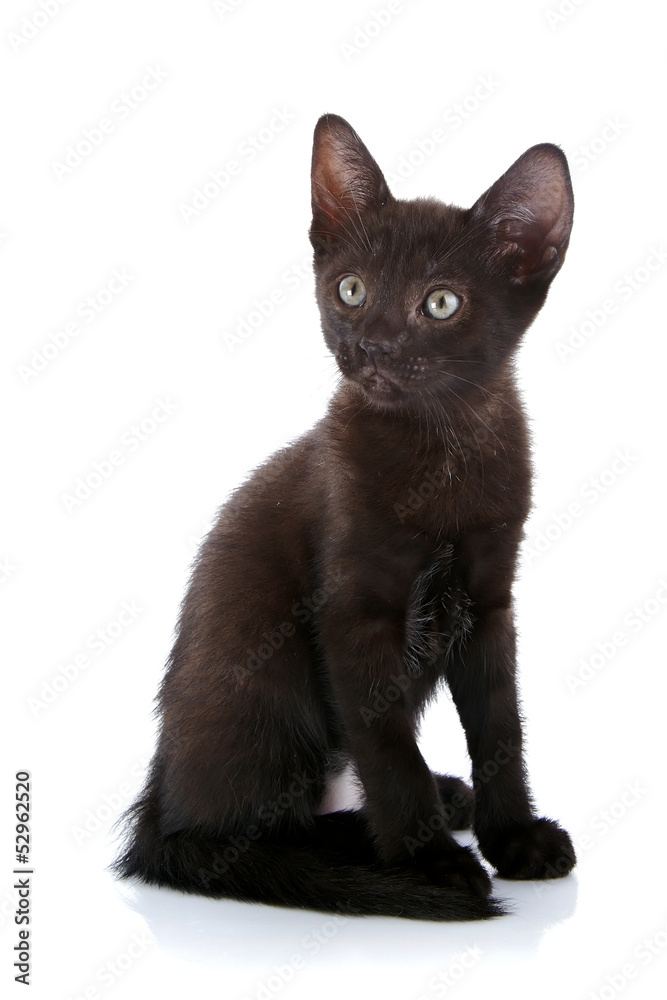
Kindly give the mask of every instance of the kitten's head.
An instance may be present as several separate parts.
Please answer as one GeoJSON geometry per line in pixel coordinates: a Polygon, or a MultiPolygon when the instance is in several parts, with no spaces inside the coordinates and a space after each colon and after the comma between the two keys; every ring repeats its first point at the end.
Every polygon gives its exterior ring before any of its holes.
{"type": "Polygon", "coordinates": [[[315,129],[312,169],[313,220],[311,229],[318,300],[325,339],[343,375],[360,386],[369,401],[383,406],[427,404],[438,399],[464,397],[498,372],[543,304],[549,285],[564,260],[572,225],[573,198],[566,158],[558,147],[546,143],[532,147],[467,211],[432,199],[398,200],[391,195],[382,172],[354,130],[340,116],[324,115],[315,129]]]}

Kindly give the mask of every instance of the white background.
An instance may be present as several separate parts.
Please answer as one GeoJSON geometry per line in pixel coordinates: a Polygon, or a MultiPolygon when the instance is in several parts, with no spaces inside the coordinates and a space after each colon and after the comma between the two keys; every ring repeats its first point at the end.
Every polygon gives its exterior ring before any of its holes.
{"type": "MultiPolygon", "coordinates": [[[[0,218],[4,512],[0,539],[4,698],[0,904],[2,977],[13,977],[13,775],[23,767],[33,772],[33,998],[180,996],[223,998],[346,996],[421,997],[655,997],[667,973],[663,827],[664,607],[667,600],[664,512],[664,77],[663,31],[651,0],[563,3],[491,3],[393,2],[388,23],[364,28],[388,3],[241,0],[225,3],[145,0],[72,0],[47,17],[36,0],[5,0],[0,14],[2,175],[0,218]],[[529,766],[537,804],[569,828],[580,851],[575,875],[547,885],[498,882],[497,893],[515,902],[513,915],[487,923],[436,925],[388,919],[356,919],[337,925],[326,915],[196,899],[116,883],[104,869],[115,853],[108,828],[137,791],[155,737],[151,710],[192,556],[219,503],[255,464],[317,420],[334,385],[334,366],[322,344],[310,277],[298,269],[309,256],[309,169],[313,126],[325,110],[348,118],[389,176],[412,161],[393,193],[470,204],[531,144],[559,142],[570,157],[577,203],[569,258],[519,356],[519,374],[532,421],[538,476],[517,598],[529,766]],[[232,158],[241,170],[187,222],[182,207],[232,158]],[[234,351],[227,344],[242,319],[278,291],[284,298],[234,351]],[[114,451],[121,462],[79,503],[65,500],[114,451]],[[250,161],[247,143],[276,120],[275,109],[291,120],[250,161]],[[106,117],[100,142],[58,167],[106,117]],[[159,424],[150,416],[163,401],[171,412],[159,424]],[[446,137],[437,146],[426,141],[435,128],[446,137]],[[87,322],[89,295],[100,312],[87,322]],[[582,345],[561,356],[572,335],[582,345]]],[[[467,775],[463,736],[445,695],[424,725],[423,751],[433,767],[467,775]]]]}

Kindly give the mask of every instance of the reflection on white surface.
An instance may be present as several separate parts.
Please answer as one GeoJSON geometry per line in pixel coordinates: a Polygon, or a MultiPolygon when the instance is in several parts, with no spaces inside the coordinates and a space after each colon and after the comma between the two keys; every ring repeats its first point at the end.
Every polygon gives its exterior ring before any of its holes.
{"type": "Polygon", "coordinates": [[[255,965],[260,941],[263,964],[281,963],[299,943],[322,940],[323,945],[339,938],[338,959],[351,945],[353,953],[362,953],[367,960],[405,961],[405,946],[409,944],[410,961],[429,961],[434,951],[446,942],[447,952],[456,953],[476,944],[489,954],[510,952],[515,958],[536,955],[543,933],[574,915],[577,898],[577,876],[539,884],[495,880],[495,895],[508,901],[511,911],[507,916],[493,920],[442,924],[385,917],[335,917],[329,914],[202,898],[133,883],[119,888],[129,907],[144,918],[159,946],[185,960],[197,963],[209,961],[255,965]]]}
{"type": "MultiPolygon", "coordinates": [[[[494,895],[507,903],[506,917],[484,921],[441,924],[386,917],[335,917],[330,914],[204,898],[135,883],[120,883],[119,890],[130,908],[143,917],[160,946],[186,960],[196,962],[212,961],[254,965],[257,959],[257,941],[262,941],[262,961],[280,963],[298,944],[313,952],[320,938],[323,955],[345,953],[349,945],[369,959],[404,962],[406,941],[410,942],[410,960],[428,960],[435,947],[441,948],[445,939],[448,953],[466,950],[474,944],[486,953],[511,951],[516,956],[535,955],[544,932],[573,916],[576,907],[578,878],[576,872],[571,877],[543,882],[525,882],[494,879],[494,895]],[[325,947],[336,938],[340,941],[337,949],[325,947]]],[[[359,791],[349,770],[329,782],[323,811],[354,807],[359,801],[359,791]]],[[[475,847],[476,841],[470,831],[456,832],[458,842],[475,847]]]]}

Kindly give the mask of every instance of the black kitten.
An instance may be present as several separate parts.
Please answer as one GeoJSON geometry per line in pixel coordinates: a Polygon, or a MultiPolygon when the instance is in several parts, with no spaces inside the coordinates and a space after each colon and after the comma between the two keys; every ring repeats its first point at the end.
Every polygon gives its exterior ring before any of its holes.
{"type": "Polygon", "coordinates": [[[162,731],[145,790],[132,809],[128,847],[115,865],[119,874],[204,895],[311,908],[440,920],[487,917],[503,911],[489,896],[491,879],[472,851],[460,846],[449,831],[472,824],[481,852],[504,878],[537,879],[565,875],[575,863],[571,840],[554,821],[535,817],[526,780],[515,678],[515,637],[511,593],[517,554],[530,504],[531,465],[525,420],[513,377],[513,356],[522,335],[537,313],[566,254],[574,204],[565,156],[555,145],[533,146],[467,211],[432,200],[396,201],[363,142],[343,119],[328,114],[316,126],[312,170],[314,264],[324,337],[344,376],[326,415],[314,429],[267,461],[233,494],[201,549],[181,613],[179,631],[159,697],[162,731]],[[474,792],[462,780],[430,772],[415,742],[419,717],[443,680],[448,684],[466,732],[474,792]],[[365,792],[362,811],[318,815],[327,776],[351,761],[365,792]]]}

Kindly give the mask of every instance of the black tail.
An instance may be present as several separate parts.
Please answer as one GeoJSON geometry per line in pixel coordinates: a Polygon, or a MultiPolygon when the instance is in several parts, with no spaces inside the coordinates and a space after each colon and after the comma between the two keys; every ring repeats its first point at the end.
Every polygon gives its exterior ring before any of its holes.
{"type": "MultiPolygon", "coordinates": [[[[382,867],[377,860],[362,820],[356,812],[341,812],[315,817],[313,826],[286,837],[251,836],[243,835],[218,840],[184,832],[161,836],[152,829],[145,803],[137,803],[132,841],[113,867],[121,878],[137,877],[147,883],[170,887],[194,894],[330,912],[366,915],[383,915],[426,920],[472,920],[501,915],[505,912],[497,900],[473,895],[462,890],[431,885],[404,869],[382,867]]],[[[261,832],[249,827],[249,834],[261,832]]]]}

